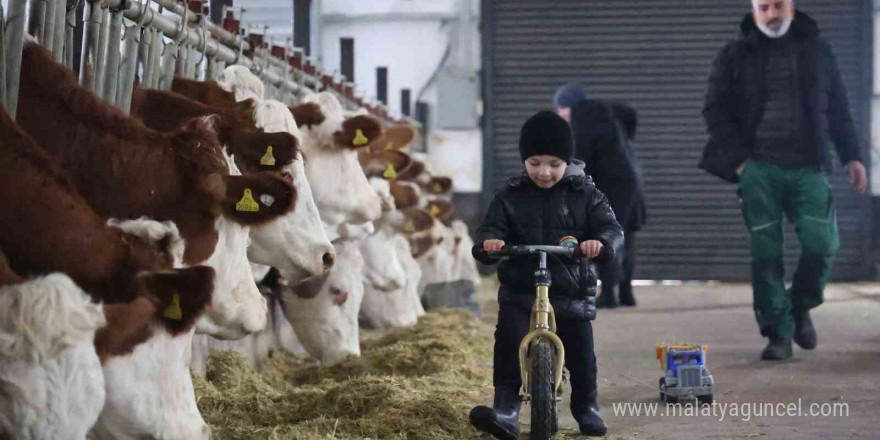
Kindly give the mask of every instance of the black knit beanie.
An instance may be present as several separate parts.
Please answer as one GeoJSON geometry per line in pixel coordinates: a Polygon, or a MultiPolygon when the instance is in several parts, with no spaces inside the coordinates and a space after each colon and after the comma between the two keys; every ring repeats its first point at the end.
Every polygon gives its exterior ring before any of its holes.
{"type": "Polygon", "coordinates": [[[562,117],[551,111],[540,111],[528,119],[524,124],[521,130],[519,142],[519,150],[523,161],[535,155],[550,155],[558,157],[570,163],[573,152],[573,140],[570,126],[562,117]]]}

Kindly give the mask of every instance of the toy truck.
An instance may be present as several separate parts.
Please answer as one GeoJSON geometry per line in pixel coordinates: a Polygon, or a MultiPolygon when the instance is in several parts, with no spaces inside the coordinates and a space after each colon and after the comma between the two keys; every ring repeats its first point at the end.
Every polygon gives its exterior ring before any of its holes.
{"type": "Polygon", "coordinates": [[[659,387],[660,401],[667,403],[676,403],[684,399],[696,399],[700,405],[707,404],[711,405],[713,401],[713,390],[714,380],[705,364],[708,346],[687,343],[672,345],[656,345],[656,355],[664,372],[664,376],[659,379],[659,387]]]}

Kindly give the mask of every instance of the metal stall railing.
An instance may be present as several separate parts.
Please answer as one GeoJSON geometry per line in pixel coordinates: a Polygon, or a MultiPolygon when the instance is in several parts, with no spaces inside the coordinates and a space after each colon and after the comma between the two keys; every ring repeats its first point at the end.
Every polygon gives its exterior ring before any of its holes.
{"type": "MultiPolygon", "coordinates": [[[[195,79],[212,79],[228,65],[238,64],[248,68],[269,85],[285,93],[298,94],[328,90],[335,94],[346,109],[355,110],[359,104],[328,86],[320,69],[314,68],[311,72],[291,67],[288,57],[291,51],[302,53],[301,49],[287,48],[284,59],[273,56],[270,51],[261,47],[253,48],[244,38],[210,22],[203,14],[190,11],[187,7],[173,0],[144,0],[138,3],[127,0],[30,0],[30,19],[24,23],[29,0],[10,0],[6,18],[6,31],[0,37],[6,48],[5,57],[0,57],[0,100],[13,118],[17,106],[21,59],[25,29],[52,53],[55,60],[72,68],[74,51],[73,47],[76,9],[84,1],[83,23],[84,27],[79,76],[81,84],[93,90],[107,101],[127,112],[130,108],[132,88],[140,72],[140,87],[169,90],[174,75],[195,79]],[[153,9],[152,3],[177,16],[176,20],[153,9]],[[129,26],[122,18],[129,19],[129,26]]],[[[382,106],[376,106],[373,113],[380,117],[387,116],[387,110],[382,106]]],[[[404,121],[419,126],[417,121],[404,117],[404,121]]],[[[344,84],[353,90],[354,84],[344,84]]],[[[314,60],[306,58],[314,67],[314,60]]]]}

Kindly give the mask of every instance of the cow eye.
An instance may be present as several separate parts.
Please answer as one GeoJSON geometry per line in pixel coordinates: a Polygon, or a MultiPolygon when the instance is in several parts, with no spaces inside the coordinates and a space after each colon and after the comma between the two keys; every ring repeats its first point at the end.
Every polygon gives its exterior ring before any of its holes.
{"type": "Polygon", "coordinates": [[[281,175],[282,179],[288,182],[289,183],[293,184],[293,177],[291,173],[284,171],[286,172],[282,172],[281,175]]]}
{"type": "Polygon", "coordinates": [[[341,289],[334,287],[331,288],[331,293],[334,295],[338,295],[341,293],[341,289]]]}

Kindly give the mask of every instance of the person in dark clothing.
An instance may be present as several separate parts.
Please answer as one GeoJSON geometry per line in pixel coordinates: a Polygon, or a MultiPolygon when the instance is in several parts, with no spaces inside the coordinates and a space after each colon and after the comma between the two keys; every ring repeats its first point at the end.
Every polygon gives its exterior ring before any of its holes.
{"type": "MultiPolygon", "coordinates": [[[[509,180],[505,188],[498,192],[489,207],[483,224],[477,231],[474,257],[486,264],[495,264],[496,260],[487,257],[478,250],[499,250],[506,244],[517,245],[557,244],[564,236],[576,237],[583,252],[588,258],[595,258],[603,247],[609,248],[609,254],[619,252],[623,239],[622,229],[604,196],[585,173],[583,163],[572,159],[573,143],[569,124],[553,112],[543,110],[527,120],[521,130],[519,148],[527,172],[509,180]]],[[[549,294],[557,321],[557,332],[565,347],[565,363],[571,377],[571,411],[584,435],[603,436],[607,430],[598,408],[597,367],[593,344],[591,320],[596,317],[595,294],[597,278],[593,264],[583,259],[564,261],[552,258],[547,261],[552,283],[549,294]]],[[[493,383],[496,389],[493,408],[478,406],[471,411],[470,420],[476,428],[503,439],[517,439],[519,430],[517,423],[521,400],[518,392],[522,385],[519,369],[518,346],[529,330],[530,313],[535,297],[533,276],[537,267],[537,258],[520,257],[500,262],[498,276],[501,284],[498,295],[500,309],[495,334],[493,383]]]]}
{"type": "Polygon", "coordinates": [[[574,157],[586,163],[586,174],[592,176],[598,189],[606,195],[619,222],[625,230],[627,244],[621,255],[611,264],[605,265],[601,271],[602,291],[596,302],[599,307],[616,307],[618,303],[616,291],[620,289],[620,305],[635,306],[631,283],[635,260],[635,240],[629,236],[642,228],[645,220],[645,206],[641,180],[641,173],[628,141],[634,137],[637,121],[635,109],[627,105],[586,98],[580,85],[569,83],[560,87],[554,95],[554,104],[559,115],[570,122],[574,134],[575,148],[574,157]]]}
{"type": "Polygon", "coordinates": [[[792,357],[792,340],[806,350],[814,349],[818,341],[809,311],[823,303],[823,294],[839,244],[834,201],[826,174],[832,171],[832,159],[827,144],[833,141],[854,190],[863,194],[867,186],[864,156],[852,118],[843,81],[830,44],[822,38],[816,22],[796,9],[792,0],[753,0],[752,11],[742,21],[740,38],[726,45],[716,57],[709,80],[703,113],[710,137],[699,166],[708,172],[730,182],[738,183],[744,219],[750,235],[754,308],[761,334],[770,340],[760,357],[771,361],[792,357]],[[782,215],[795,224],[802,251],[790,288],[786,289],[784,281],[782,215]]]}

